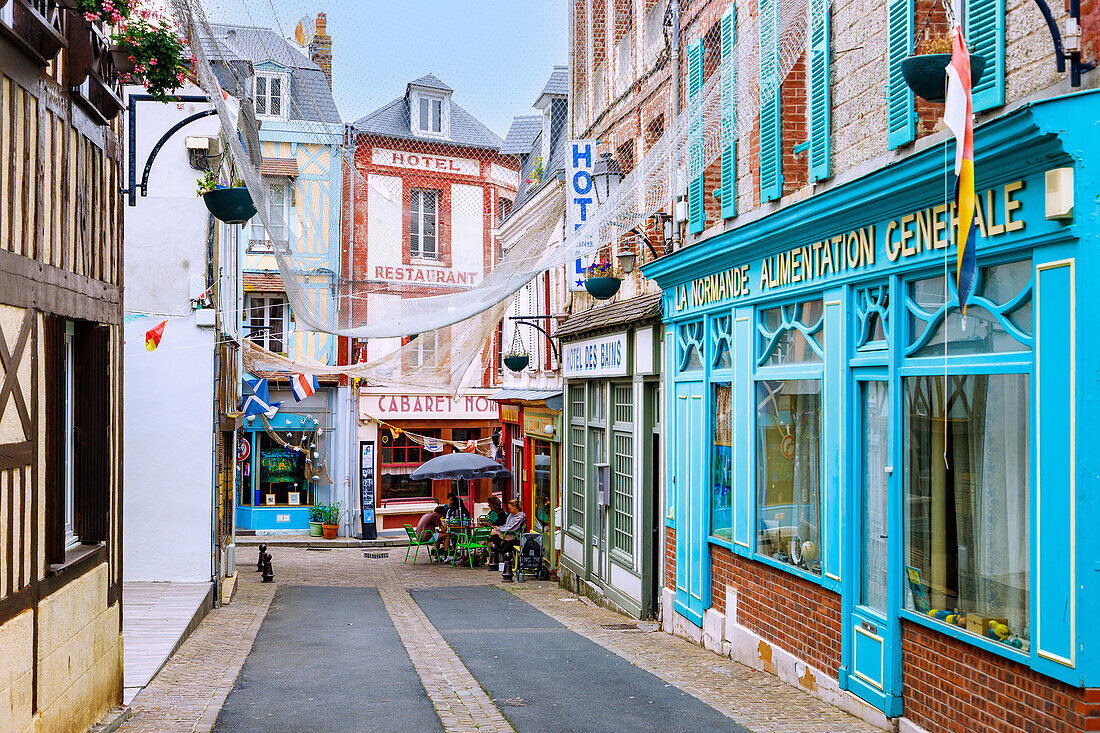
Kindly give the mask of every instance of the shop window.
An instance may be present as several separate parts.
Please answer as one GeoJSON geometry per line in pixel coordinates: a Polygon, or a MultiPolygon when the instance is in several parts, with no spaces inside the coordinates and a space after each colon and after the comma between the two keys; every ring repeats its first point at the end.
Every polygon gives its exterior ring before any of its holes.
{"type": "MultiPolygon", "coordinates": [[[[548,534],[551,530],[551,517],[552,505],[551,501],[552,473],[552,444],[542,440],[536,440],[531,442],[533,447],[534,499],[534,505],[531,509],[534,531],[548,534]]],[[[560,522],[554,522],[555,530],[560,529],[560,522]]]]}
{"type": "Polygon", "coordinates": [[[677,329],[677,365],[678,371],[691,371],[702,370],[703,366],[702,358],[703,346],[703,321],[696,321],[679,325],[677,329]]]}
{"type": "Polygon", "coordinates": [[[980,268],[974,296],[969,299],[965,316],[959,310],[954,276],[927,278],[910,283],[907,306],[909,313],[909,340],[905,355],[916,357],[1021,352],[1030,350],[1033,342],[1032,315],[1033,268],[1030,259],[980,268]]]}
{"type": "Polygon", "coordinates": [[[856,342],[857,349],[864,351],[887,349],[889,333],[889,287],[886,283],[857,289],[854,296],[855,300],[856,320],[858,331],[856,342]]]}
{"type": "Polygon", "coordinates": [[[798,567],[816,575],[820,574],[821,498],[821,401],[822,383],[819,379],[757,381],[756,435],[758,543],[757,552],[779,562],[798,567]]]}
{"type": "Polygon", "coordinates": [[[731,315],[713,317],[710,321],[710,351],[712,362],[710,366],[714,369],[728,369],[732,367],[731,356],[731,315]]]}
{"type": "Polygon", "coordinates": [[[613,435],[614,451],[612,469],[611,534],[611,547],[613,551],[618,551],[633,558],[633,532],[634,510],[633,479],[633,442],[631,434],[617,431],[613,435]]]}
{"type": "MultiPolygon", "coordinates": [[[[381,435],[379,496],[381,500],[408,499],[432,499],[432,480],[413,481],[408,477],[416,468],[436,455],[414,440],[406,432],[384,431],[381,435]]],[[[425,437],[438,439],[440,435],[439,430],[420,430],[419,434],[425,437]]]]}
{"type": "Polygon", "coordinates": [[[573,426],[570,430],[569,526],[583,532],[585,513],[586,450],[585,439],[585,428],[581,426],[573,426]]]}
{"type": "Polygon", "coordinates": [[[819,362],[823,361],[824,322],[822,301],[818,299],[761,310],[758,325],[761,347],[758,365],[774,366],[810,362],[819,362]]]}
{"type": "Polygon", "coordinates": [[[711,535],[729,541],[732,535],[732,417],[731,386],[729,382],[711,384],[711,395],[713,418],[711,457],[711,535]]]}
{"type": "MultiPolygon", "coordinates": [[[[305,455],[289,447],[266,433],[256,433],[259,450],[259,474],[254,497],[254,506],[289,506],[312,505],[314,501],[312,484],[305,479],[305,455]]],[[[289,445],[294,446],[303,444],[303,434],[299,432],[290,432],[284,441],[289,445]]]]}
{"type": "Polygon", "coordinates": [[[439,192],[433,190],[413,189],[411,193],[410,206],[410,256],[414,258],[429,259],[437,259],[439,255],[437,236],[438,206],[439,192]]]}
{"type": "Polygon", "coordinates": [[[960,374],[906,377],[903,384],[906,411],[905,450],[906,607],[911,610],[1026,651],[1029,647],[1029,526],[1030,387],[1028,374],[960,374]]]}

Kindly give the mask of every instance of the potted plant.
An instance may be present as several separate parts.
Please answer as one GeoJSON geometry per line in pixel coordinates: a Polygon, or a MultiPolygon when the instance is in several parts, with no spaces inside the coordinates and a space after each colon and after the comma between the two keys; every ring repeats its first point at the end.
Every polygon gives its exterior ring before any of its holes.
{"type": "Polygon", "coordinates": [[[341,513],[342,503],[338,501],[332,504],[324,505],[322,524],[322,534],[325,539],[336,539],[338,532],[341,513]]]}
{"type": "MultiPolygon", "coordinates": [[[[906,84],[921,98],[931,103],[941,103],[945,101],[947,84],[947,75],[945,70],[951,60],[953,44],[953,36],[949,33],[935,35],[922,39],[918,46],[922,53],[910,55],[901,61],[901,71],[906,84]]],[[[970,54],[971,78],[972,87],[978,84],[987,61],[982,55],[970,54]]]]}
{"type": "Polygon", "coordinates": [[[513,372],[519,372],[525,369],[529,363],[529,355],[524,351],[514,348],[504,355],[503,360],[506,367],[513,372]]]}
{"type": "Polygon", "coordinates": [[[311,537],[321,537],[323,532],[322,526],[325,512],[324,511],[325,505],[321,504],[317,504],[309,508],[309,524],[311,537]]]}
{"type": "Polygon", "coordinates": [[[622,277],[621,271],[613,264],[604,260],[588,265],[585,272],[585,288],[593,298],[600,300],[606,300],[614,296],[618,291],[621,285],[622,277]]]}
{"type": "MultiPolygon", "coordinates": [[[[187,41],[181,36],[167,19],[156,12],[144,9],[129,17],[125,17],[115,8],[111,23],[117,27],[112,36],[112,56],[120,73],[129,73],[140,77],[149,95],[156,101],[168,102],[171,94],[181,87],[195,60],[189,51],[187,41]]],[[[106,6],[108,0],[88,0],[106,6]]]]}
{"type": "Polygon", "coordinates": [[[256,215],[257,211],[249,193],[242,181],[234,180],[233,186],[227,187],[219,184],[212,171],[207,171],[197,180],[197,195],[202,196],[207,207],[211,214],[219,220],[229,224],[243,224],[256,215]]]}

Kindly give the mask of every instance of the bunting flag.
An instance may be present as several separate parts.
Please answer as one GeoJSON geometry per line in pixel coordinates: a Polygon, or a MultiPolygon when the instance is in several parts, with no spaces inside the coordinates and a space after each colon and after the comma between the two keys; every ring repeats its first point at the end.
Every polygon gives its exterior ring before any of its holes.
{"type": "Polygon", "coordinates": [[[945,124],[954,132],[956,141],[955,172],[955,208],[958,224],[956,240],[957,251],[956,284],[960,309],[965,316],[967,303],[975,288],[976,263],[975,242],[975,195],[973,149],[973,121],[970,58],[961,25],[955,24],[952,57],[946,69],[948,77],[948,87],[944,115],[945,124]]]}
{"type": "Polygon", "coordinates": [[[245,417],[253,417],[263,415],[269,419],[274,417],[282,403],[278,402],[270,403],[256,395],[251,395],[243,398],[242,412],[245,417]]]}
{"type": "Polygon", "coordinates": [[[155,350],[160,344],[167,321],[166,319],[146,332],[146,337],[145,341],[147,350],[151,352],[155,350]]]}
{"type": "Polygon", "coordinates": [[[400,428],[390,426],[389,429],[392,439],[396,440],[404,431],[400,428]]]}
{"type": "Polygon", "coordinates": [[[300,402],[314,394],[318,388],[318,381],[315,375],[296,374],[291,380],[291,388],[296,402],[300,402]]]}

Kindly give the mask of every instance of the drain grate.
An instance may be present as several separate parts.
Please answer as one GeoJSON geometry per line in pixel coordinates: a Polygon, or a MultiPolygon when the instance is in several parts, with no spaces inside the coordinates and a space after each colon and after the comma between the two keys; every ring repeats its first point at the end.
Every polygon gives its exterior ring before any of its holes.
{"type": "Polygon", "coordinates": [[[335,548],[327,547],[307,547],[306,549],[309,551],[330,551],[335,548]]]}
{"type": "Polygon", "coordinates": [[[609,624],[602,624],[601,627],[610,630],[637,630],[638,628],[637,624],[629,623],[613,623],[609,624]]]}
{"type": "Polygon", "coordinates": [[[383,559],[388,558],[389,554],[388,552],[364,552],[363,555],[365,558],[374,559],[383,559]]]}

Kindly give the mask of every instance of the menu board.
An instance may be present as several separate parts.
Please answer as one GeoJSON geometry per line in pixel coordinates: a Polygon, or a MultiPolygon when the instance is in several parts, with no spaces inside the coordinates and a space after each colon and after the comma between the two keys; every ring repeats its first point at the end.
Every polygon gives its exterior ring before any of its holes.
{"type": "Polygon", "coordinates": [[[377,539],[377,532],[375,518],[375,477],[374,458],[375,444],[371,441],[362,441],[360,445],[360,487],[361,499],[362,539],[377,539]]]}

